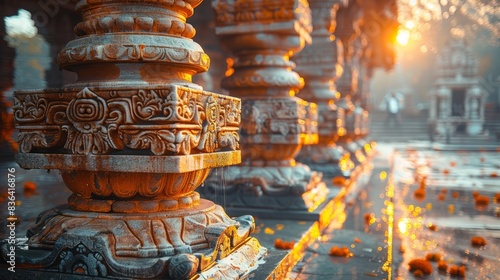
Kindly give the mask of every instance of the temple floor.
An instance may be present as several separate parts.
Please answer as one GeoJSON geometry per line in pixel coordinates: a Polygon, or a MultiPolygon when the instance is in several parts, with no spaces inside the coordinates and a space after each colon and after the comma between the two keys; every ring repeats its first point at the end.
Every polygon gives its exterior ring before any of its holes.
{"type": "Polygon", "coordinates": [[[498,265],[500,258],[499,244],[500,234],[500,201],[493,199],[500,191],[500,182],[498,175],[500,164],[500,151],[498,146],[484,146],[480,149],[465,150],[470,147],[453,147],[446,149],[440,145],[431,150],[428,144],[414,146],[398,144],[378,144],[378,154],[373,159],[374,170],[368,184],[358,192],[346,199],[345,220],[340,223],[332,223],[315,242],[308,247],[305,256],[294,268],[289,279],[418,279],[409,268],[409,262],[418,258],[439,258],[446,262],[449,271],[438,270],[436,262],[431,262],[432,272],[426,279],[451,279],[449,268],[453,266],[465,266],[465,279],[495,279],[500,273],[498,265]],[[350,253],[349,257],[336,257],[329,255],[331,247],[348,247],[350,253]],[[473,246],[470,239],[474,236],[483,237],[487,242],[486,246],[473,246]],[[482,206],[478,205],[477,194],[490,198],[490,204],[482,206]]]}
{"type": "MultiPolygon", "coordinates": [[[[487,146],[431,145],[427,142],[411,144],[394,143],[388,144],[378,143],[377,152],[369,164],[372,168],[364,184],[354,184],[345,190],[331,191],[339,197],[334,198],[327,225],[322,226],[312,220],[256,218],[257,230],[252,234],[268,251],[268,255],[255,271],[249,275],[249,279],[262,279],[272,274],[289,279],[412,279],[416,278],[408,266],[413,259],[441,259],[448,267],[448,271],[438,270],[438,262],[430,262],[433,272],[425,279],[451,279],[450,270],[453,266],[465,268],[465,277],[469,279],[494,279],[500,272],[498,265],[500,258],[500,205],[498,199],[500,191],[500,146],[487,146]],[[276,249],[274,245],[277,238],[287,241],[295,240],[295,248],[288,250],[276,249]],[[486,241],[486,246],[474,246],[471,242],[472,237],[483,237],[486,241]],[[347,256],[332,256],[330,252],[347,252],[347,256]],[[292,271],[285,276],[287,269],[292,271]]],[[[27,230],[35,221],[37,215],[44,210],[64,203],[71,193],[65,186],[56,171],[33,170],[27,171],[21,169],[12,161],[2,161],[1,169],[16,168],[16,215],[18,219],[15,236],[23,238],[27,230]],[[34,190],[22,189],[27,182],[34,182],[34,190]]],[[[0,238],[8,238],[7,219],[0,219],[0,238]]],[[[7,199],[2,195],[1,209],[3,217],[7,216],[7,199]]],[[[6,275],[2,266],[2,277],[6,275]]]]}

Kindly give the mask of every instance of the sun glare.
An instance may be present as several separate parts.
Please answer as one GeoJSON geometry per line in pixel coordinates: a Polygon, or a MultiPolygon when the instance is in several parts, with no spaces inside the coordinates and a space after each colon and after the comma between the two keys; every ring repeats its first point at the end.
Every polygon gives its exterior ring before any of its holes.
{"type": "Polygon", "coordinates": [[[403,46],[407,45],[409,41],[410,35],[409,31],[405,29],[399,29],[398,32],[396,39],[399,45],[403,46]]]}

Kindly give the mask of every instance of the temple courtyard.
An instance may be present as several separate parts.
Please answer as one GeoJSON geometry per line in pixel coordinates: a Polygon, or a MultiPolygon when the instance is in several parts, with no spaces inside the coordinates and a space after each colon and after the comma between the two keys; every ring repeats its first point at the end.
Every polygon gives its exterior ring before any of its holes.
{"type": "MultiPolygon", "coordinates": [[[[286,213],[280,218],[256,217],[256,229],[253,234],[267,250],[266,254],[246,277],[250,279],[266,279],[274,276],[287,279],[418,279],[410,269],[409,262],[415,259],[431,259],[432,273],[423,279],[494,279],[500,274],[500,241],[500,173],[500,146],[487,144],[481,146],[433,144],[421,141],[411,143],[378,143],[375,154],[363,164],[363,170],[356,181],[333,189],[331,204],[321,218],[329,223],[323,226],[311,218],[288,218],[286,213]],[[453,266],[465,268],[465,277],[459,278],[450,275],[450,270],[453,266]],[[293,247],[288,249],[277,248],[276,239],[295,243],[293,247]],[[483,246],[473,245],[470,239],[474,237],[482,237],[487,243],[483,246]],[[331,252],[344,247],[347,253],[336,256],[331,252]],[[438,259],[447,264],[447,269],[438,269],[438,259]],[[488,197],[488,202],[481,204],[477,197],[488,197]]],[[[16,195],[16,236],[21,241],[25,239],[27,229],[35,222],[38,214],[44,210],[65,203],[71,192],[66,188],[57,171],[32,170],[28,171],[18,168],[14,162],[2,162],[2,169],[16,167],[18,188],[16,195]]],[[[1,219],[1,238],[7,241],[8,233],[6,219],[1,219]]],[[[18,279],[15,273],[8,273],[2,266],[2,279],[18,279]]],[[[87,279],[87,277],[66,275],[58,279],[87,279]]],[[[2,213],[6,213],[7,199],[2,197],[2,213]]],[[[219,195],[219,202],[224,206],[225,195],[222,191],[219,195]]]]}

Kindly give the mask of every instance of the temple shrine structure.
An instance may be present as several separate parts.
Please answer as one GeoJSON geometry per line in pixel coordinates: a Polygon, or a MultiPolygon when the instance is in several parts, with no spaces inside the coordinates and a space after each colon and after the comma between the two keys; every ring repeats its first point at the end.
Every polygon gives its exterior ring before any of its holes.
{"type": "Polygon", "coordinates": [[[450,134],[452,135],[457,134],[478,135],[483,133],[483,128],[485,121],[485,102],[489,92],[483,86],[482,79],[478,74],[478,59],[473,55],[472,51],[463,38],[453,38],[448,44],[438,55],[436,63],[436,78],[431,96],[429,115],[429,121],[433,126],[437,134],[442,135],[450,134]]]}

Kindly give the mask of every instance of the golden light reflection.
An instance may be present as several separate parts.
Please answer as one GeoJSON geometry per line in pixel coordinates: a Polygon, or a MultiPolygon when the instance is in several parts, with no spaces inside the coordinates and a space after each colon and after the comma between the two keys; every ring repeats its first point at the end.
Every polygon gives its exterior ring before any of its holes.
{"type": "Polygon", "coordinates": [[[354,166],[354,164],[350,158],[350,157],[347,153],[347,156],[343,156],[341,160],[339,162],[339,166],[342,171],[347,171],[351,170],[354,166]]]}
{"type": "Polygon", "coordinates": [[[338,129],[338,136],[342,136],[346,135],[346,129],[342,127],[338,129]]]}
{"type": "Polygon", "coordinates": [[[448,212],[451,214],[453,214],[455,210],[455,206],[453,204],[449,204],[451,205],[448,205],[448,212]]]}
{"type": "Polygon", "coordinates": [[[372,149],[371,147],[368,143],[364,145],[364,148],[367,153],[370,153],[372,149]]]}
{"type": "Polygon", "coordinates": [[[396,39],[397,43],[402,46],[406,46],[408,44],[410,37],[410,32],[406,29],[401,29],[403,28],[399,29],[397,34],[396,39]]]}
{"type": "Polygon", "coordinates": [[[355,156],[357,160],[361,163],[365,161],[366,159],[366,158],[363,153],[359,150],[355,152],[355,156]]]}
{"type": "Polygon", "coordinates": [[[385,171],[381,171],[379,176],[381,181],[385,180],[387,177],[387,172],[385,171]]]}
{"type": "MultiPolygon", "coordinates": [[[[393,248],[393,235],[394,221],[395,207],[393,202],[391,201],[394,196],[394,186],[392,178],[390,178],[386,190],[386,197],[390,199],[385,200],[386,204],[387,221],[387,234],[386,232],[387,240],[387,258],[385,262],[382,267],[382,270],[387,272],[388,276],[388,279],[392,279],[392,262],[393,258],[392,254],[393,248]]],[[[382,177],[382,172],[380,173],[381,177],[382,177]]],[[[387,173],[383,176],[386,177],[387,173]]]]}
{"type": "Polygon", "coordinates": [[[407,218],[403,218],[405,219],[401,219],[398,223],[398,228],[400,233],[403,234],[407,234],[408,232],[407,225],[409,221],[409,219],[407,218]]]}

